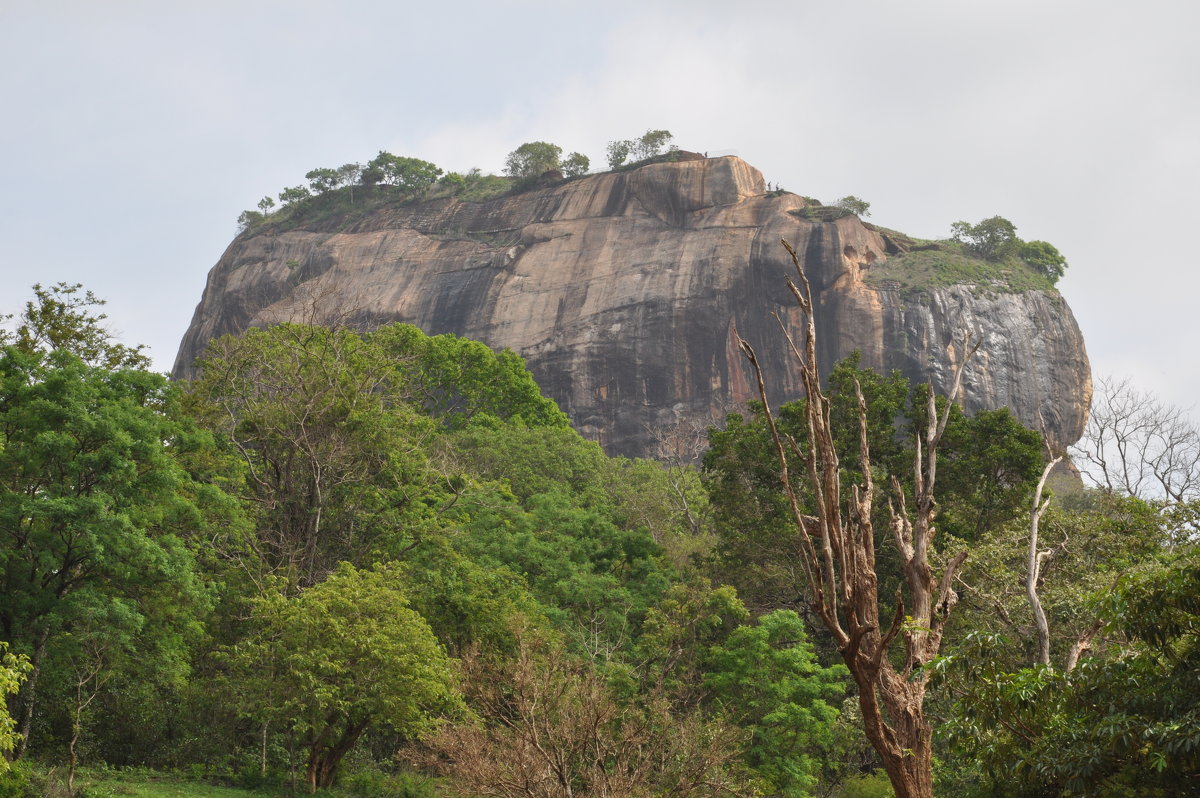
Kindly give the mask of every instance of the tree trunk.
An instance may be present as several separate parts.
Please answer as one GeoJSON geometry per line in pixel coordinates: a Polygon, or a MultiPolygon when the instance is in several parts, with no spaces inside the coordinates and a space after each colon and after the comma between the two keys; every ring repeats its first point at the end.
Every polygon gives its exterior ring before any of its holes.
{"type": "Polygon", "coordinates": [[[913,509],[910,515],[899,480],[892,476],[893,498],[889,503],[892,537],[899,554],[903,573],[903,590],[897,590],[894,613],[886,629],[879,616],[880,602],[872,512],[875,491],[868,439],[868,407],[857,383],[860,485],[852,486],[845,502],[841,492],[842,473],[831,420],[830,401],[821,389],[811,288],[793,248],[783,242],[796,268],[800,285],[788,280],[788,286],[803,315],[807,334],[802,348],[797,346],[782,318],[779,322],[787,343],[801,366],[808,434],[807,452],[790,436],[780,432],[771,411],[760,366],[751,344],[738,337],[739,346],[751,365],[778,462],[780,479],[800,541],[799,557],[809,586],[813,611],[830,632],[858,688],[865,734],[880,756],[898,798],[932,798],[932,728],[923,711],[928,678],[923,668],[938,654],[945,623],[957,601],[952,580],[968,554],[964,551],[950,558],[937,577],[928,562],[935,538],[937,450],[962,381],[964,365],[977,348],[965,343],[945,410],[939,415],[932,390],[928,395],[926,429],[915,439],[913,509]],[[805,466],[812,491],[812,515],[806,515],[789,473],[788,451],[805,466]],[[888,653],[896,640],[904,640],[904,666],[898,671],[888,653]]]}
{"type": "Polygon", "coordinates": [[[1039,530],[1040,519],[1049,505],[1049,497],[1043,503],[1042,496],[1046,481],[1051,471],[1061,460],[1061,456],[1055,458],[1045,466],[1035,492],[1031,513],[1030,538],[1027,555],[1026,592],[1037,630],[1038,646],[1038,664],[1050,665],[1050,636],[1047,617],[1042,606],[1037,590],[1041,566],[1044,559],[1049,556],[1050,552],[1038,552],[1039,530]]]}
{"type": "Polygon", "coordinates": [[[306,773],[310,791],[332,787],[340,763],[344,757],[353,747],[369,724],[369,719],[356,723],[347,722],[346,728],[335,744],[325,745],[333,726],[327,725],[310,749],[310,754],[306,773]]]}
{"type": "Polygon", "coordinates": [[[42,630],[30,661],[31,667],[27,678],[21,687],[18,697],[18,704],[20,708],[19,736],[11,758],[15,761],[22,757],[28,746],[32,727],[36,690],[40,669],[49,635],[49,628],[42,630]]]}
{"type": "Polygon", "coordinates": [[[74,795],[74,780],[77,763],[77,757],[76,746],[80,736],[82,727],[81,719],[77,708],[75,716],[72,723],[72,733],[68,747],[68,763],[67,786],[68,797],[74,795]]]}
{"type": "Polygon", "coordinates": [[[269,722],[263,721],[261,728],[260,772],[260,779],[265,780],[267,773],[267,749],[269,722]]]}

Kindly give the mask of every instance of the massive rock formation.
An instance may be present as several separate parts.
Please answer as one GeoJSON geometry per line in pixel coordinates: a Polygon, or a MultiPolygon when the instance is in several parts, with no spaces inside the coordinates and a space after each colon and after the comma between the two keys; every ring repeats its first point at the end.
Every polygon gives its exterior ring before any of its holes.
{"type": "Polygon", "coordinates": [[[1091,388],[1089,367],[1079,330],[1065,301],[1054,291],[1009,292],[992,285],[930,285],[922,288],[872,277],[906,247],[901,237],[877,231],[851,216],[825,222],[803,219],[804,197],[765,190],[761,173],[738,158],[694,158],[572,180],[477,203],[448,199],[394,204],[357,218],[250,231],[237,237],[214,268],[175,362],[177,376],[191,376],[193,361],[216,336],[282,320],[346,321],[365,328],[393,321],[409,322],[432,334],[451,332],[521,353],[546,393],[568,413],[579,430],[614,453],[648,454],[657,435],[681,422],[712,421],[752,399],[753,379],[735,344],[735,330],[756,345],[777,402],[801,393],[775,313],[800,341],[800,318],[783,280],[793,270],[779,239],[793,243],[814,288],[823,369],[857,349],[868,367],[892,369],[945,390],[968,332],[983,344],[965,372],[965,408],[1010,407],[1026,424],[1046,430],[1057,445],[1077,441],[1084,427],[1091,388]]]}

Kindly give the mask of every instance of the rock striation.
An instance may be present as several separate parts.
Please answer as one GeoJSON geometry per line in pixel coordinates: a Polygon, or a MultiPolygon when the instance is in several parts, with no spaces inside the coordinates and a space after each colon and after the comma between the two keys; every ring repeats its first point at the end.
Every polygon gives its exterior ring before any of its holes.
{"type": "Polygon", "coordinates": [[[775,316],[801,341],[800,316],[783,280],[793,269],[780,239],[794,245],[813,286],[823,369],[858,349],[866,366],[894,369],[944,391],[961,357],[964,332],[983,343],[965,371],[963,403],[967,410],[1009,406],[1025,424],[1046,430],[1056,446],[1075,442],[1083,432],[1091,393],[1090,369],[1080,331],[1065,301],[1054,291],[1007,292],[969,283],[904,289],[898,282],[873,280],[871,272],[905,249],[899,239],[848,216],[827,222],[803,218],[804,197],[766,190],[761,172],[736,157],[695,158],[563,181],[479,203],[450,198],[392,205],[352,220],[247,231],[233,242],[213,269],[176,359],[175,375],[189,377],[208,340],[283,320],[350,323],[365,329],[395,321],[409,322],[431,334],[454,333],[522,354],[545,393],[558,401],[581,433],[602,443],[611,454],[651,455],[663,430],[718,420],[754,397],[753,377],[736,346],[735,332],[753,343],[767,370],[774,403],[800,396],[799,377],[775,316]]]}

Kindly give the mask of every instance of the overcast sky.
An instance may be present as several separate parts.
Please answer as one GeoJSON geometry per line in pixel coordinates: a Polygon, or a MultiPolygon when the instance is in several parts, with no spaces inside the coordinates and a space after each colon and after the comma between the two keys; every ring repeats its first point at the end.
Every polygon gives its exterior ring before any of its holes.
{"type": "Polygon", "coordinates": [[[169,369],[210,270],[236,232],[236,216],[318,167],[371,159],[380,149],[433,161],[446,170],[500,171],[505,154],[527,140],[547,140],[584,153],[603,168],[605,142],[665,127],[683,149],[738,154],[786,189],[830,201],[851,193],[871,202],[871,221],[921,237],[946,237],[952,222],[1001,215],[1015,223],[1022,238],[1052,241],[1070,261],[1061,288],[1083,329],[1095,375],[1127,376],[1171,403],[1194,408],[1200,395],[1200,320],[1194,225],[1200,213],[1200,5],[1193,0],[1055,2],[1051,0],[971,0],[594,2],[371,2],[104,0],[75,2],[0,0],[0,247],[0,311],[18,312],[34,282],[78,281],[109,301],[107,312],[126,343],[148,343],[157,369],[169,369]]]}

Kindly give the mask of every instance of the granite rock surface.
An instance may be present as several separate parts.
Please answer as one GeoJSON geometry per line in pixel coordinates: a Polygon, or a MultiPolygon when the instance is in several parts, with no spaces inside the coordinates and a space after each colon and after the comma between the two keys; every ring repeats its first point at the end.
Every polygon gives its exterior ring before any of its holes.
{"type": "Polygon", "coordinates": [[[904,248],[895,238],[850,216],[826,222],[803,219],[804,197],[766,190],[761,172],[736,157],[695,158],[545,184],[526,192],[477,203],[448,199],[397,204],[345,223],[250,231],[234,240],[212,271],[175,363],[176,376],[191,377],[194,360],[214,337],[284,320],[350,323],[366,329],[393,321],[410,322],[431,334],[454,333],[522,354],[545,393],[555,399],[585,436],[600,441],[611,454],[653,455],[666,430],[715,422],[754,397],[753,377],[736,347],[736,333],[752,342],[766,368],[773,403],[800,396],[799,377],[776,317],[801,341],[801,318],[784,282],[794,269],[779,240],[787,239],[799,254],[814,291],[822,369],[858,349],[866,366],[900,370],[909,378],[947,390],[967,333],[982,344],[965,371],[963,404],[968,411],[1007,406],[1026,424],[1046,431],[1057,446],[1073,442],[1083,433],[1091,391],[1090,369],[1080,332],[1066,302],[1053,291],[1008,292],[971,284],[932,286],[919,291],[871,278],[871,271],[904,248]]]}

